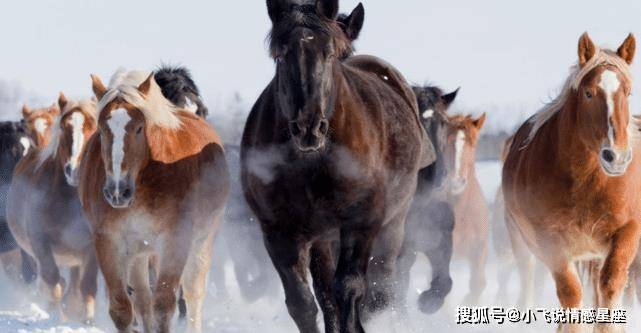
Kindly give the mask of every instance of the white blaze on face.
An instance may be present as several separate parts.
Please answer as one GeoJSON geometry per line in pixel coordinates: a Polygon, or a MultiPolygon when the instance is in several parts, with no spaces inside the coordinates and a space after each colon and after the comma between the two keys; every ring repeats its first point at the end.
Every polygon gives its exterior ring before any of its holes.
{"type": "Polygon", "coordinates": [[[72,169],[75,170],[78,166],[80,159],[80,157],[84,143],[84,136],[83,127],[84,129],[85,116],[80,112],[74,112],[68,121],[69,124],[72,128],[72,143],[71,156],[69,162],[72,169]]]}
{"type": "Polygon", "coordinates": [[[601,78],[598,86],[602,89],[606,96],[607,112],[608,138],[610,147],[614,147],[614,130],[612,122],[612,118],[614,114],[615,109],[614,102],[614,95],[620,86],[620,82],[618,78],[616,73],[610,70],[606,70],[601,74],[601,78]]]}
{"type": "Polygon", "coordinates": [[[198,110],[198,107],[196,103],[195,103],[190,99],[186,97],[185,98],[185,104],[184,108],[188,111],[192,113],[196,114],[198,110]]]}
{"type": "Polygon", "coordinates": [[[457,133],[455,143],[455,175],[458,177],[462,176],[460,174],[462,165],[462,161],[464,149],[465,141],[465,134],[463,130],[459,130],[457,133]]]}
{"type": "Polygon", "coordinates": [[[23,156],[25,156],[28,154],[31,144],[29,139],[25,137],[21,137],[19,140],[21,144],[23,147],[23,156]]]}
{"type": "Polygon", "coordinates": [[[44,135],[47,128],[47,121],[43,118],[36,118],[36,119],[34,122],[34,126],[36,130],[39,134],[44,135]]]}
{"type": "Polygon", "coordinates": [[[113,137],[111,156],[112,162],[112,170],[114,179],[117,183],[121,178],[122,168],[122,164],[124,157],[124,142],[126,131],[126,127],[131,119],[126,109],[121,108],[113,111],[110,118],[107,122],[107,124],[112,133],[113,137]]]}
{"type": "Polygon", "coordinates": [[[433,109],[429,109],[425,111],[424,111],[422,115],[423,118],[426,119],[431,118],[433,116],[434,112],[434,110],[433,109]]]}

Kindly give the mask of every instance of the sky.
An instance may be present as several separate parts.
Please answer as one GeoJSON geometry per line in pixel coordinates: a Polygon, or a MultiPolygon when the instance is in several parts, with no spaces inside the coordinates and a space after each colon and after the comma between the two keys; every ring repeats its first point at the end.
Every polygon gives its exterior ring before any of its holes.
{"type": "MultiPolygon", "coordinates": [[[[264,1],[260,0],[91,0],[20,0],[0,4],[0,29],[2,37],[0,56],[0,78],[18,83],[26,89],[52,101],[60,90],[75,97],[91,95],[89,73],[99,74],[106,81],[117,68],[154,70],[162,62],[190,67],[208,105],[218,105],[238,92],[250,106],[274,74],[274,64],[268,55],[265,41],[270,25],[264,1]]],[[[641,37],[641,0],[585,1],[537,0],[533,1],[485,0],[363,0],[366,12],[364,28],[356,45],[359,53],[376,55],[392,63],[412,82],[438,84],[448,91],[461,87],[456,108],[475,112],[488,111],[494,122],[509,122],[533,112],[555,95],[568,73],[569,66],[576,62],[577,40],[587,30],[597,44],[617,48],[630,31],[641,37]]],[[[341,12],[351,11],[359,1],[341,0],[341,12]]],[[[639,92],[632,99],[633,112],[641,114],[641,96],[639,92]]],[[[641,66],[633,66],[634,75],[639,77],[641,66]]]]}

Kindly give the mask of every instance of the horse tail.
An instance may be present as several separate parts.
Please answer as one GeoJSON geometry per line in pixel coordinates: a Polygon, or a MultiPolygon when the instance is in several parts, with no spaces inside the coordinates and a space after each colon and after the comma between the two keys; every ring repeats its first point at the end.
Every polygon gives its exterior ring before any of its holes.
{"type": "Polygon", "coordinates": [[[174,104],[191,111],[203,118],[206,118],[209,112],[207,107],[203,103],[199,90],[192,78],[188,69],[184,67],[175,67],[163,65],[154,73],[154,78],[160,87],[164,96],[174,104]]]}

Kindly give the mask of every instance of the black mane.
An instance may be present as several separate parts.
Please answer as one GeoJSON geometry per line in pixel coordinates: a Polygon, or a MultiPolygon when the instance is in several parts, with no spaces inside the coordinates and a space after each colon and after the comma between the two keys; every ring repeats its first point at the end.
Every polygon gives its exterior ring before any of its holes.
{"type": "Polygon", "coordinates": [[[164,96],[177,106],[184,107],[186,103],[186,98],[188,98],[197,105],[197,115],[203,118],[206,118],[209,112],[207,107],[203,104],[199,90],[192,78],[189,70],[184,67],[174,67],[163,65],[155,72],[154,77],[161,89],[164,96]]]}

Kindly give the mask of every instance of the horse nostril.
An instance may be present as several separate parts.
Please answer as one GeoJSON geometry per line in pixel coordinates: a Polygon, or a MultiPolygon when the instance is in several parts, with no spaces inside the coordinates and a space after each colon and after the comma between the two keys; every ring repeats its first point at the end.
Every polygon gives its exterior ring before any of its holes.
{"type": "Polygon", "coordinates": [[[71,175],[72,169],[71,171],[71,167],[68,163],[67,165],[65,165],[64,169],[64,173],[67,175],[71,175]]]}
{"type": "Polygon", "coordinates": [[[103,194],[106,199],[111,200],[112,200],[112,196],[107,188],[103,188],[103,194]]]}
{"type": "Polygon", "coordinates": [[[130,188],[126,188],[123,192],[122,194],[122,198],[126,200],[129,200],[132,196],[132,190],[130,188]]]}
{"type": "Polygon", "coordinates": [[[328,131],[329,127],[329,124],[327,120],[325,119],[324,119],[319,122],[319,130],[321,135],[326,135],[328,131]]]}
{"type": "Polygon", "coordinates": [[[301,134],[301,130],[297,121],[291,121],[289,124],[289,129],[292,136],[297,136],[301,134]]]}
{"type": "Polygon", "coordinates": [[[604,149],[602,152],[602,156],[603,160],[609,163],[611,163],[615,160],[615,156],[614,152],[608,149],[604,149]]]}

